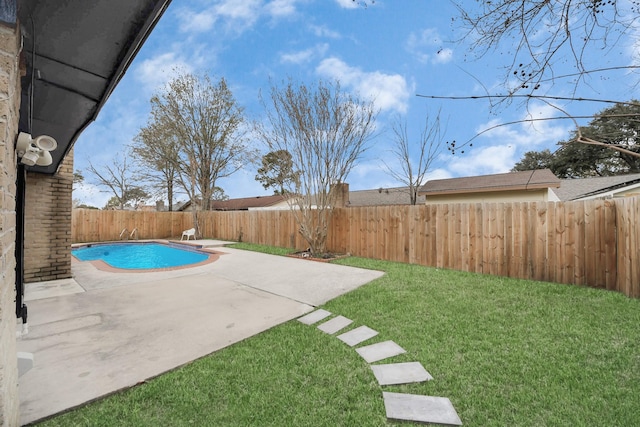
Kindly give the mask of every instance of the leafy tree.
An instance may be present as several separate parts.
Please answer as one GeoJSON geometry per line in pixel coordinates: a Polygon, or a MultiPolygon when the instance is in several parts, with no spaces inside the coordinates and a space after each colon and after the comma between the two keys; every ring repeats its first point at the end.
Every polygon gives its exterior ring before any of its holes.
{"type": "Polygon", "coordinates": [[[135,207],[142,203],[150,197],[149,193],[142,188],[143,187],[134,186],[129,188],[125,195],[126,201],[125,199],[125,204],[135,207]]]}
{"type": "Polygon", "coordinates": [[[518,171],[524,171],[542,169],[553,169],[554,154],[548,149],[540,151],[531,151],[525,152],[522,159],[515,164],[511,171],[515,172],[518,171]]]}
{"type": "Polygon", "coordinates": [[[561,146],[555,153],[551,153],[548,149],[540,151],[532,151],[526,152],[521,160],[513,167],[511,171],[519,171],[548,168],[557,176],[564,179],[614,175],[623,173],[618,166],[614,152],[605,148],[572,142],[560,142],[561,146]]]}
{"type": "Polygon", "coordinates": [[[91,205],[83,204],[78,204],[74,207],[77,209],[86,209],[99,210],[99,208],[91,205]]]}
{"type": "Polygon", "coordinates": [[[149,198],[149,194],[145,190],[140,187],[133,186],[129,188],[125,193],[123,197],[114,196],[109,199],[105,205],[104,209],[122,209],[125,207],[135,207],[145,200],[149,198]]]}
{"type": "Polygon", "coordinates": [[[399,169],[390,166],[387,162],[383,161],[388,174],[408,187],[410,204],[415,205],[417,201],[418,191],[424,183],[425,176],[430,169],[433,162],[442,151],[444,144],[441,131],[440,112],[431,120],[428,114],[425,118],[424,126],[417,141],[413,144],[408,136],[406,123],[402,122],[398,118],[391,124],[394,137],[391,153],[392,157],[400,163],[399,169]]]}
{"type": "Polygon", "coordinates": [[[155,123],[151,122],[141,129],[134,139],[138,143],[131,147],[132,154],[138,165],[141,178],[149,182],[151,188],[155,189],[158,194],[163,194],[168,201],[168,211],[173,211],[173,202],[178,176],[178,144],[173,134],[162,127],[160,123],[155,123]]]}
{"type": "Polygon", "coordinates": [[[279,86],[272,84],[269,98],[262,101],[266,111],[266,120],[256,124],[256,134],[273,151],[283,150],[291,153],[293,168],[297,173],[295,180],[284,184],[283,188],[296,196],[289,200],[301,234],[308,243],[312,254],[322,254],[325,249],[331,210],[339,194],[335,185],[344,182],[352,168],[366,149],[366,145],[374,131],[377,113],[371,101],[363,101],[359,97],[345,93],[338,82],[326,82],[321,80],[313,86],[295,82],[290,79],[279,86]]]}
{"type": "Polygon", "coordinates": [[[625,103],[617,103],[613,106],[603,110],[586,126],[578,129],[572,140],[577,140],[577,133],[581,133],[585,143],[591,143],[596,146],[613,148],[616,152],[615,156],[622,171],[627,172],[640,172],[640,104],[636,99],[625,103]]]}
{"type": "Polygon", "coordinates": [[[630,103],[617,104],[598,113],[588,125],[580,128],[579,132],[586,137],[600,142],[596,144],[583,144],[575,141],[577,131],[574,131],[569,141],[559,141],[560,148],[553,154],[548,150],[527,152],[521,160],[514,166],[513,170],[525,170],[545,168],[551,169],[559,178],[576,178],[598,176],[608,176],[640,172],[640,158],[628,153],[640,153],[640,123],[637,119],[640,115],[640,107],[635,100],[630,103]],[[617,147],[621,146],[625,147],[625,151],[611,150],[607,146],[617,147]]]}
{"type": "Polygon", "coordinates": [[[123,203],[122,199],[119,198],[115,196],[112,196],[106,203],[103,209],[107,210],[114,209],[122,210],[124,207],[124,203],[123,203]]]}
{"type": "Polygon", "coordinates": [[[246,162],[254,161],[253,152],[247,147],[244,135],[244,114],[223,78],[213,83],[208,75],[200,77],[186,72],[171,80],[164,89],[151,98],[151,117],[146,127],[141,130],[141,136],[147,131],[157,137],[174,144],[175,152],[171,151],[169,157],[176,155],[171,161],[175,167],[178,182],[192,201],[200,200],[202,204],[194,204],[193,215],[197,235],[199,236],[198,209],[208,210],[219,178],[227,177],[239,170],[246,162]]]}
{"type": "Polygon", "coordinates": [[[263,184],[264,189],[273,188],[276,195],[283,195],[288,192],[286,187],[294,183],[297,178],[298,173],[293,170],[293,162],[291,154],[285,150],[276,150],[265,154],[262,158],[262,165],[258,170],[255,179],[263,184]]]}
{"type": "Polygon", "coordinates": [[[84,182],[84,177],[81,171],[79,170],[75,170],[73,174],[73,184],[80,184],[84,182]]]}

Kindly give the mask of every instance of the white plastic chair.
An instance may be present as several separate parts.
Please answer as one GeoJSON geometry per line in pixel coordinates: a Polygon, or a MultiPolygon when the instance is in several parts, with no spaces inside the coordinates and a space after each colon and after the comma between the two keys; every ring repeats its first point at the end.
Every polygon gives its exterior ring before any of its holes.
{"type": "Polygon", "coordinates": [[[195,241],[195,228],[193,228],[183,231],[181,238],[181,242],[186,235],[187,239],[188,240],[191,235],[195,241]]]}

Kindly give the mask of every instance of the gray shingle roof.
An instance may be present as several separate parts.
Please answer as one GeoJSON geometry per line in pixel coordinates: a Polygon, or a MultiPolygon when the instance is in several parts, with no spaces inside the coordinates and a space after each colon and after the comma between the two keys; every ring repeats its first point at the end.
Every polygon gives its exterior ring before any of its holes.
{"type": "Polygon", "coordinates": [[[555,188],[560,186],[560,180],[548,169],[536,170],[487,175],[467,177],[433,180],[428,181],[420,190],[420,194],[427,195],[484,192],[539,189],[546,188],[555,188]]]}
{"type": "MultiPolygon", "coordinates": [[[[349,206],[355,207],[358,206],[373,206],[396,205],[410,205],[410,199],[408,187],[398,187],[394,188],[383,188],[367,190],[358,190],[349,192],[349,206]]],[[[424,196],[418,196],[417,204],[424,204],[425,200],[424,196]]]]}
{"type": "Polygon", "coordinates": [[[561,180],[561,184],[559,188],[553,190],[561,201],[569,201],[595,195],[640,182],[640,173],[636,174],[631,174],[606,177],[602,177],[561,180]]]}

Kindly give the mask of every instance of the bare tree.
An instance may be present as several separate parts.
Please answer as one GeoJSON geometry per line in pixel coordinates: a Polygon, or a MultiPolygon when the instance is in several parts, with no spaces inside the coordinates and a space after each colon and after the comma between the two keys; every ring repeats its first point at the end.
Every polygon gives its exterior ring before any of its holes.
{"type": "Polygon", "coordinates": [[[413,143],[408,134],[406,123],[397,117],[392,124],[392,130],[394,137],[390,155],[399,163],[399,168],[393,167],[383,159],[383,163],[388,174],[408,187],[410,204],[416,206],[418,192],[424,181],[426,175],[429,171],[433,162],[443,151],[444,143],[441,126],[440,111],[432,120],[427,113],[425,117],[425,122],[417,142],[413,143]]]}
{"type": "Polygon", "coordinates": [[[557,80],[571,78],[577,86],[587,75],[596,73],[600,74],[621,69],[638,69],[624,62],[616,66],[602,67],[601,56],[614,47],[626,35],[633,35],[640,15],[640,7],[637,1],[625,2],[613,0],[496,0],[468,3],[456,3],[463,22],[469,30],[465,40],[474,40],[472,47],[473,51],[482,55],[499,47],[504,40],[509,46],[506,68],[505,83],[511,86],[511,93],[521,90],[535,91],[543,83],[552,83],[557,80]],[[566,67],[568,59],[574,70],[570,75],[563,75],[553,70],[561,63],[566,67]],[[511,79],[518,82],[514,85],[510,84],[511,79]]]}
{"type": "MultiPolygon", "coordinates": [[[[604,146],[630,156],[638,156],[627,148],[603,142],[584,136],[576,119],[596,116],[581,117],[571,114],[567,106],[561,107],[554,101],[573,102],[621,103],[620,100],[586,98],[579,95],[579,90],[596,78],[605,80],[611,78],[613,73],[625,72],[624,80],[636,85],[630,75],[638,72],[637,58],[629,60],[624,53],[625,42],[638,43],[635,36],[640,18],[640,3],[636,1],[598,0],[496,0],[491,1],[455,3],[460,12],[460,18],[468,31],[461,40],[472,40],[471,50],[481,57],[489,52],[498,51],[506,61],[504,65],[504,93],[488,93],[484,96],[443,97],[437,96],[431,98],[488,100],[492,107],[517,99],[523,100],[526,105],[533,99],[555,108],[560,116],[528,119],[497,125],[504,126],[516,123],[567,119],[573,121],[576,129],[574,141],[586,144],[604,146]],[[550,91],[556,83],[562,83],[562,88],[573,84],[572,96],[554,96],[550,91]],[[603,55],[613,53],[617,48],[622,59],[622,63],[603,66],[603,55]]],[[[454,153],[471,142],[449,142],[449,149],[454,153]]]]}
{"type": "Polygon", "coordinates": [[[149,123],[141,129],[134,139],[138,144],[132,146],[131,150],[134,158],[138,164],[139,172],[141,178],[148,182],[151,188],[155,189],[157,193],[167,197],[168,205],[168,211],[173,211],[173,203],[178,177],[178,144],[174,135],[166,131],[157,123],[149,123]]]}
{"type": "Polygon", "coordinates": [[[151,98],[151,116],[149,124],[140,132],[153,132],[154,126],[162,130],[163,138],[175,144],[177,157],[174,161],[178,181],[192,202],[195,228],[199,237],[198,210],[210,210],[210,204],[216,189],[218,179],[229,176],[239,170],[246,162],[254,161],[254,154],[248,149],[244,136],[244,120],[243,109],[239,106],[225,80],[221,79],[215,83],[206,75],[199,77],[188,73],[184,73],[170,81],[164,90],[151,98]]]}
{"type": "Polygon", "coordinates": [[[352,168],[366,149],[366,144],[373,135],[377,113],[372,102],[363,100],[356,96],[343,92],[338,82],[319,81],[316,85],[310,86],[290,80],[279,86],[272,83],[268,100],[262,99],[266,112],[266,121],[256,125],[256,134],[272,151],[285,150],[292,155],[293,169],[298,172],[295,180],[285,184],[286,191],[296,196],[289,199],[301,234],[308,243],[312,254],[325,253],[327,233],[332,208],[338,195],[335,184],[344,183],[352,168]]]}
{"type": "Polygon", "coordinates": [[[115,206],[122,210],[128,201],[128,196],[133,188],[139,188],[136,178],[132,176],[132,170],[125,153],[121,156],[115,156],[113,160],[112,164],[107,164],[97,169],[90,161],[88,170],[96,179],[96,184],[102,187],[106,187],[108,192],[112,193],[115,206]]]}

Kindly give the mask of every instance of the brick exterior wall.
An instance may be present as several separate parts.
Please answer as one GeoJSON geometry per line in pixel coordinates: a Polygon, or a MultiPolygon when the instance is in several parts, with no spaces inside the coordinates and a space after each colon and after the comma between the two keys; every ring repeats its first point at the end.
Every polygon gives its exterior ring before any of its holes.
{"type": "Polygon", "coordinates": [[[69,152],[55,175],[48,175],[27,171],[25,209],[24,283],[54,280],[71,277],[71,230],[73,167],[73,153],[69,152]]]}
{"type": "Polygon", "coordinates": [[[20,98],[20,72],[18,59],[20,46],[19,29],[0,24],[0,426],[11,427],[19,425],[18,379],[16,340],[15,290],[15,268],[16,264],[15,253],[16,227],[16,168],[15,141],[17,136],[20,98]]]}

